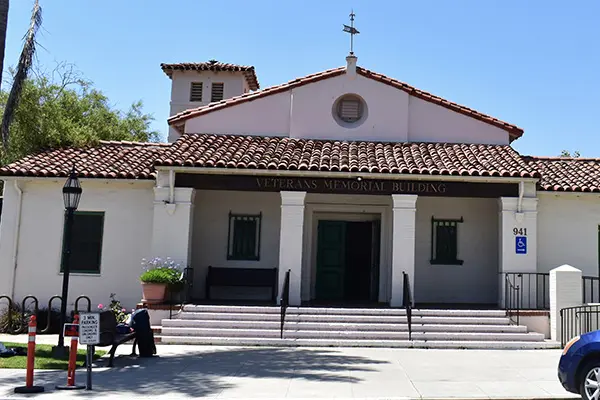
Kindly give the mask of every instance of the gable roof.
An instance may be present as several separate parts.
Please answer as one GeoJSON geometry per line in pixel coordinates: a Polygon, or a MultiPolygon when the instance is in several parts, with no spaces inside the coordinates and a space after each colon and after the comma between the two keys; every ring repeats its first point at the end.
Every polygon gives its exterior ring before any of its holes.
{"type": "Polygon", "coordinates": [[[171,79],[173,71],[179,70],[180,71],[213,71],[218,72],[222,71],[237,72],[242,72],[249,86],[251,91],[258,90],[260,87],[255,71],[254,66],[248,66],[226,63],[219,62],[215,60],[210,60],[212,61],[197,63],[175,63],[171,64],[165,63],[161,63],[161,68],[171,79]]]}
{"type": "MultiPolygon", "coordinates": [[[[292,80],[286,83],[270,87],[256,92],[244,94],[196,108],[183,111],[168,118],[168,123],[179,129],[186,120],[215,111],[261,98],[319,81],[337,76],[346,72],[346,67],[339,67],[292,80]]],[[[447,100],[416,88],[405,83],[378,73],[356,66],[357,73],[365,77],[391,86],[423,100],[476,119],[507,131],[511,141],[521,137],[523,133],[523,129],[483,113],[447,100]]]]}
{"type": "Polygon", "coordinates": [[[508,145],[459,144],[449,143],[397,143],[303,139],[284,137],[207,134],[184,134],[168,149],[161,153],[154,166],[182,166],[212,168],[319,171],[431,175],[516,177],[538,178],[540,174],[525,163],[517,152],[508,145]]]}

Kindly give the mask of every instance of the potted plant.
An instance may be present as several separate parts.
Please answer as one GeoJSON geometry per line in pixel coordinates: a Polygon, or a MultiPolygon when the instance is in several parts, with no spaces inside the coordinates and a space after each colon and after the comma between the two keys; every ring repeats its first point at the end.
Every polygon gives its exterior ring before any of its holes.
{"type": "Polygon", "coordinates": [[[164,301],[167,288],[175,284],[179,281],[181,274],[181,266],[169,257],[165,258],[156,257],[150,260],[142,259],[142,266],[145,271],[141,274],[140,279],[142,286],[143,297],[142,302],[149,303],[160,303],[164,301]]]}

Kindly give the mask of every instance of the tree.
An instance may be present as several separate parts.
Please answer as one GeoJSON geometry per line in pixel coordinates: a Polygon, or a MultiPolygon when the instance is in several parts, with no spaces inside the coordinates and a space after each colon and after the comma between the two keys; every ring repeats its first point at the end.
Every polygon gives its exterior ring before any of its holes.
{"type": "MultiPolygon", "coordinates": [[[[72,146],[76,147],[95,144],[101,140],[158,141],[159,132],[150,130],[150,123],[155,119],[150,115],[142,113],[142,101],[134,102],[126,113],[111,106],[107,97],[71,67],[63,63],[50,73],[34,71],[31,78],[23,81],[21,99],[14,111],[14,118],[10,128],[8,152],[2,154],[2,163],[12,162],[29,154],[46,149],[72,146]]],[[[9,94],[4,89],[0,93],[0,108],[4,111],[9,94]]]]}
{"type": "Polygon", "coordinates": [[[42,10],[39,5],[39,1],[35,0],[29,28],[26,33],[25,40],[17,67],[16,72],[13,77],[12,86],[5,105],[0,128],[2,138],[2,142],[5,152],[8,151],[10,127],[13,119],[16,108],[20,100],[21,94],[30,69],[32,65],[36,47],[35,36],[42,22],[42,10]]]}
{"type": "Polygon", "coordinates": [[[7,27],[9,8],[9,0],[0,0],[0,86],[2,81],[2,75],[4,63],[4,58],[6,42],[7,27]]]}
{"type": "Polygon", "coordinates": [[[579,151],[575,151],[571,154],[568,150],[562,150],[561,153],[560,157],[578,158],[580,157],[580,153],[579,151]]]}

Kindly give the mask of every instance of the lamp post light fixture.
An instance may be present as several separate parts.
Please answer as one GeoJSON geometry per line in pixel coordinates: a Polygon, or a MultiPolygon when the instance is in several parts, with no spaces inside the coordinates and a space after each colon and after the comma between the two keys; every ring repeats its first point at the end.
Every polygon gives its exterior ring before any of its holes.
{"type": "Polygon", "coordinates": [[[65,357],[68,353],[68,347],[64,347],[64,334],[63,329],[66,322],[66,313],[68,293],[69,277],[71,267],[70,263],[72,232],[74,214],[78,207],[82,192],[82,189],[76,171],[74,164],[62,190],[65,210],[66,210],[66,222],[64,232],[64,247],[62,259],[63,269],[63,280],[61,298],[60,323],[59,328],[59,337],[57,346],[53,347],[53,355],[57,357],[65,357]]]}

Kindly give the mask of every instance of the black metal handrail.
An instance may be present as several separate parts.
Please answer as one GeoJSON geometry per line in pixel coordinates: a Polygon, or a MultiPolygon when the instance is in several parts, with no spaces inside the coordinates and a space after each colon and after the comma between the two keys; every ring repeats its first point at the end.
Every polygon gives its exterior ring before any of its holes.
{"type": "Polygon", "coordinates": [[[409,275],[403,271],[403,306],[406,311],[407,322],[408,328],[408,336],[409,340],[412,340],[412,309],[413,305],[412,296],[410,285],[409,275]]]}
{"type": "Polygon", "coordinates": [[[284,339],[283,338],[283,334],[285,321],[285,317],[287,309],[289,305],[290,276],[292,270],[288,270],[286,273],[281,294],[280,301],[280,338],[284,339]]]}
{"type": "Polygon", "coordinates": [[[567,342],[574,337],[580,335],[600,329],[600,305],[582,305],[560,309],[561,345],[564,347],[567,342]]]}
{"type": "Polygon", "coordinates": [[[590,276],[583,276],[582,279],[583,291],[582,289],[583,296],[582,300],[583,304],[592,303],[600,303],[600,277],[590,276]]]}
{"type": "MultiPolygon", "coordinates": [[[[512,320],[513,311],[516,316],[516,321],[514,321],[518,326],[519,322],[519,318],[520,302],[521,298],[520,293],[520,287],[516,280],[511,280],[508,272],[505,276],[505,297],[504,295],[505,310],[508,317],[512,320]]],[[[518,278],[520,274],[516,274],[515,277],[518,278]]]]}
{"type": "MultiPolygon", "coordinates": [[[[191,293],[193,286],[193,267],[187,266],[183,271],[181,275],[178,283],[184,287],[182,289],[183,293],[183,297],[180,302],[179,307],[180,310],[183,310],[183,307],[190,302],[191,297],[191,293]]],[[[170,289],[169,292],[169,319],[172,319],[173,313],[173,308],[175,304],[174,297],[174,291],[170,289]]]]}
{"type": "Polygon", "coordinates": [[[550,301],[549,300],[549,273],[519,272],[504,272],[505,290],[505,305],[508,311],[516,308],[530,310],[549,310],[550,301]]]}

